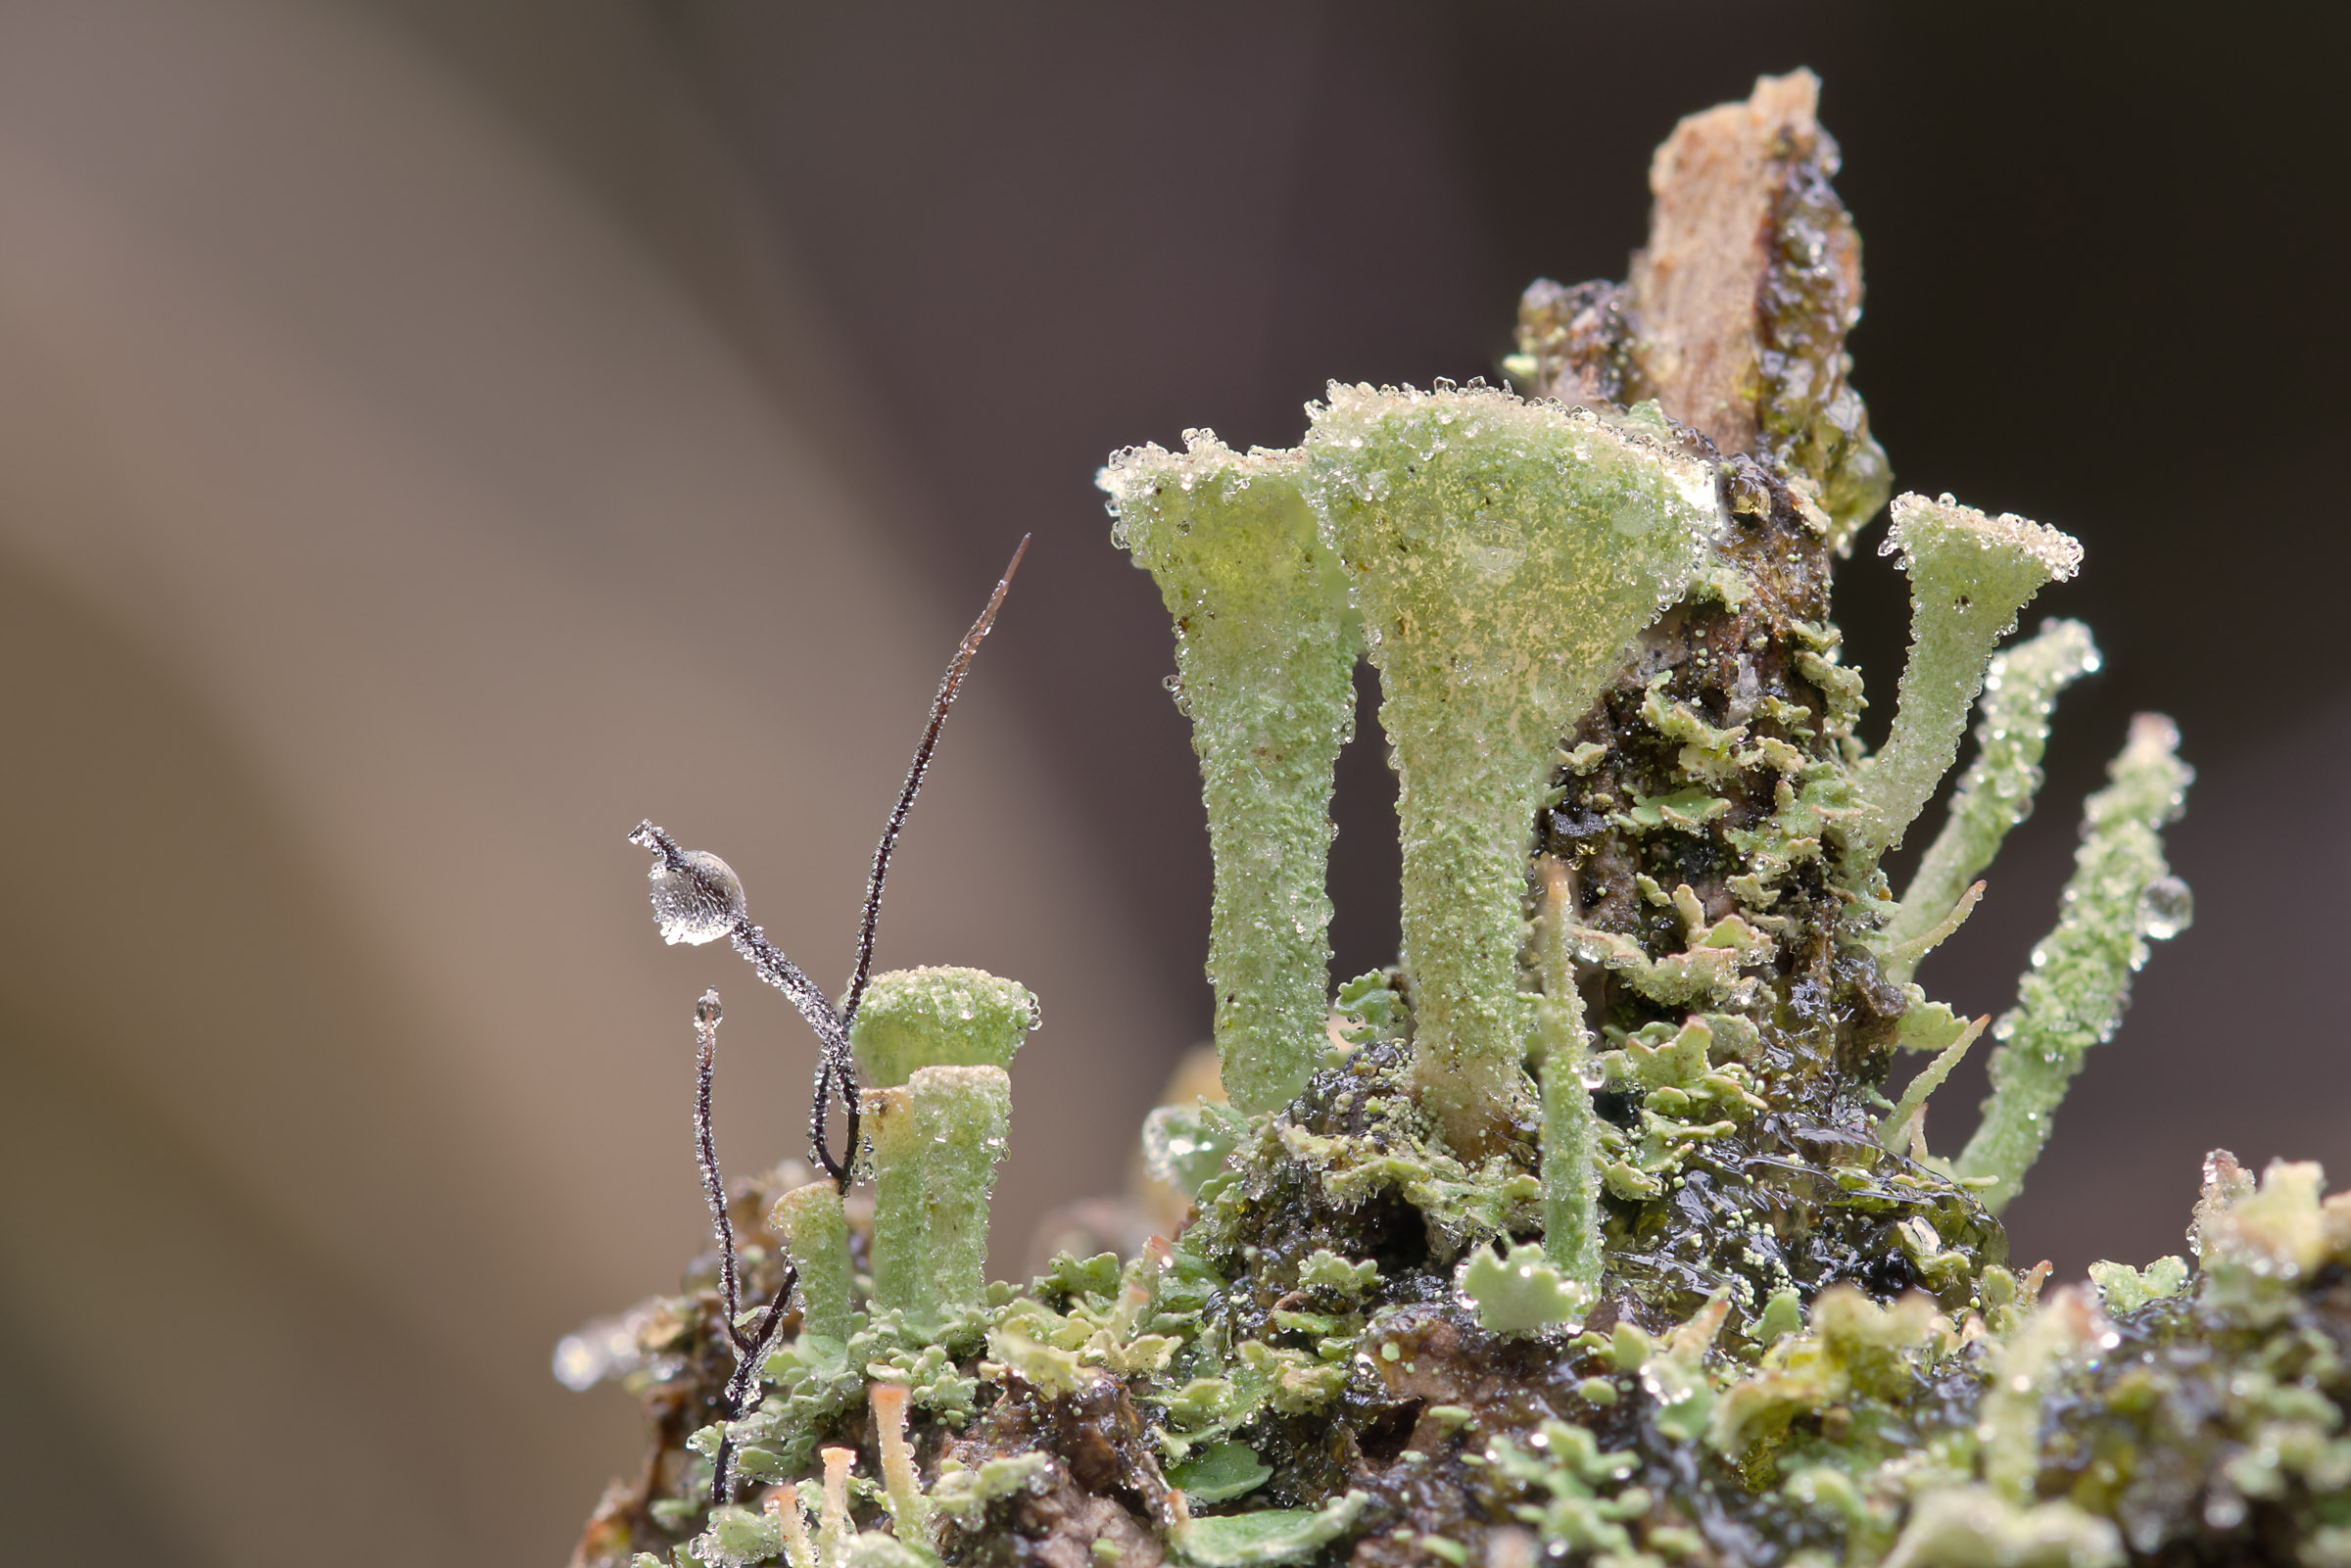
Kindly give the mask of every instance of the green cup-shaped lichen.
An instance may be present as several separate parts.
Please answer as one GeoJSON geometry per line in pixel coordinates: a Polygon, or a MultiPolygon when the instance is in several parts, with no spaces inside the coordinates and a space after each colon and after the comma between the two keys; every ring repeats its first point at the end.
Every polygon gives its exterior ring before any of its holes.
{"type": "Polygon", "coordinates": [[[1153,575],[1176,624],[1177,683],[1201,764],[1215,876],[1208,966],[1223,1086],[1233,1103],[1252,1113],[1279,1109],[1301,1090],[1323,1040],[1332,906],[1325,890],[1333,767],[1353,728],[1353,671],[1360,640],[1335,559],[1321,543],[1298,485],[1303,460],[1297,451],[1234,453],[1207,431],[1191,431],[1181,455],[1149,445],[1118,453],[1098,476],[1118,519],[1117,537],[1153,575]]]}
{"type": "Polygon", "coordinates": [[[2087,800],[2076,867],[2062,897],[2059,925],[2034,948],[2032,965],[2019,983],[2018,1002],[1993,1027],[2000,1046],[1990,1066],[1993,1093],[1985,1103],[1983,1119],[1955,1165],[1961,1177],[1991,1178],[1981,1199],[1995,1214],[2020,1192],[2024,1175],[2048,1140],[2055,1112],[2090,1047],[2110,1037],[2120,1021],[2132,975],[2146,960],[2148,939],[2166,939],[2185,927],[2189,918],[2188,888],[2169,873],[2159,830],[2180,815],[2192,771],[2177,757],[2178,732],[2168,718],[2138,715],[2124,749],[2109,765],[2110,784],[2087,800]]]}
{"type": "Polygon", "coordinates": [[[979,1311],[984,1301],[988,1206],[997,1164],[1005,1152],[1011,1109],[1009,1076],[1002,1069],[984,1066],[931,1066],[916,1069],[903,1085],[873,1090],[864,1098],[871,1130],[874,1171],[873,1302],[877,1308],[902,1310],[910,1324],[936,1328],[951,1317],[979,1311]]]}
{"type": "Polygon", "coordinates": [[[1891,531],[1881,553],[1899,552],[1912,590],[1913,644],[1899,683],[1897,712],[1885,745],[1862,773],[1859,810],[1847,833],[1850,871],[1865,876],[1885,851],[1897,844],[1953,762],[1968,712],[1980,690],[1994,644],[2013,629],[2018,612],[2047,582],[2068,580],[2080,566],[2081,546],[2068,536],[2012,514],[1992,518],[1944,497],[1937,502],[1906,494],[1893,502],[1891,531]]]}
{"type": "Polygon", "coordinates": [[[802,1302],[803,1328],[806,1333],[845,1342],[854,1328],[855,1301],[848,1232],[840,1193],[829,1179],[795,1188],[777,1200],[769,1218],[769,1227],[783,1238],[797,1268],[797,1289],[802,1302]]]}
{"type": "Polygon", "coordinates": [[[1423,1101],[1460,1150],[1489,1148],[1500,1124],[1522,1117],[1530,1002],[1517,988],[1531,826],[1562,735],[1591,704],[1636,634],[1680,594],[1723,526],[1711,466],[1622,425],[1492,390],[1388,391],[1333,386],[1307,442],[1309,495],[1345,568],[1383,685],[1382,718],[1401,777],[1402,948],[1415,982],[1416,1074],[1423,1101]]]}
{"type": "Polygon", "coordinates": [[[872,1083],[885,1087],[903,1085],[917,1069],[932,1066],[984,1066],[1007,1069],[1026,1034],[1038,1025],[1039,1014],[1035,997],[1022,984],[970,968],[926,967],[881,974],[873,978],[848,1032],[857,1062],[872,1083]]]}

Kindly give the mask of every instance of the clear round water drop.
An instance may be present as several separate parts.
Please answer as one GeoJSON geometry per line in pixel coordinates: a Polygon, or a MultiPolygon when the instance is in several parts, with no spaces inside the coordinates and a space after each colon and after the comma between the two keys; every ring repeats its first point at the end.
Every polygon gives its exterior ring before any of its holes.
{"type": "Polygon", "coordinates": [[[2140,897],[2140,929],[2145,936],[2154,940],[2170,939],[2184,930],[2193,923],[2193,892],[2179,877],[2164,876],[2148,883],[2140,897]]]}
{"type": "Polygon", "coordinates": [[[722,859],[706,851],[687,851],[683,857],[688,869],[673,871],[665,861],[656,861],[648,873],[650,902],[660,933],[665,943],[698,945],[726,936],[746,914],[746,900],[740,879],[722,859]]]}

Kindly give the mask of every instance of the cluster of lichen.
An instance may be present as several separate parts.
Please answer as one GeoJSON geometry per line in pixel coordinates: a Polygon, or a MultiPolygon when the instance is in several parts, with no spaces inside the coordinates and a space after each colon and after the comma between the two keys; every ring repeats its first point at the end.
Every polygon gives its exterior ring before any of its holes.
{"type": "MultiPolygon", "coordinates": [[[[1863,689],[1827,616],[1830,568],[1883,498],[1885,463],[1842,376],[1847,308],[1809,246],[1765,272],[1751,448],[1728,454],[1638,395],[1659,376],[1612,303],[1559,325],[1563,291],[1530,292],[1521,367],[1577,405],[1487,389],[1332,389],[1297,450],[1235,453],[1207,434],[1118,453],[1103,473],[1120,540],[1156,578],[1176,625],[1178,698],[1195,729],[1217,876],[1208,965],[1225,1093],[1154,1113],[1143,1133],[1153,1174],[1190,1199],[1185,1222],[1130,1257],[1062,1258],[1025,1287],[983,1279],[986,1192],[1009,1126],[1008,1066],[1034,1008],[1019,986],[966,970],[881,975],[850,1027],[868,1089],[870,1197],[774,1177],[744,1199],[752,1265],[797,1264],[797,1329],[765,1359],[758,1406],[737,1416],[718,1402],[728,1339],[707,1289],[643,1307],[618,1333],[618,1362],[660,1418],[653,1464],[592,1523],[583,1561],[662,1549],[676,1568],[913,1568],[922,1563],[1465,1563],[2032,1565],[2227,1560],[2351,1566],[2351,1198],[2326,1199],[2316,1166],[2275,1165],[2259,1186],[2216,1155],[2186,1262],[2097,1266],[2094,1292],[2009,1267],[1997,1213],[2018,1192],[2086,1050],[2114,1031],[2134,971],[2188,915],[2159,839],[2189,781],[2168,721],[2142,716],[2086,811],[2074,877],[1996,1039],[1983,1125],[1955,1158],[1928,1152],[1927,1099],[1988,1027],[1929,999],[1911,975],[1980,901],[1978,875],[2032,805],[2055,696],[2098,659],[2086,630],[2063,620],[1995,654],[2027,601],[2081,561],[2062,533],[1914,495],[1895,499],[1886,546],[1909,576],[1915,636],[1884,745],[1856,738],[1863,689]],[[1359,657],[1374,665],[1400,786],[1403,951],[1399,966],[1328,987],[1330,800],[1359,657]],[[1972,706],[1979,749],[1900,897],[1880,870],[1955,762],[1972,706]],[[722,1442],[758,1501],[709,1495],[722,1442]],[[1897,1101],[1880,1092],[1902,1051],[1931,1055],[1897,1101]]],[[[1840,222],[1820,141],[1788,151],[1776,222],[1799,237],[1840,222]]]]}

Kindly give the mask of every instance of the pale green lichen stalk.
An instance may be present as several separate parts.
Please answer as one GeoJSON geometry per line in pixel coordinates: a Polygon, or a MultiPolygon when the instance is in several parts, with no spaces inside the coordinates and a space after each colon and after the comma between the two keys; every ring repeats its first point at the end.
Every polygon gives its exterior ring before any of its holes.
{"type": "Polygon", "coordinates": [[[1905,494],[1893,502],[1893,522],[1882,553],[1899,552],[1912,586],[1913,642],[1898,688],[1899,706],[1886,744],[1860,775],[1860,810],[1847,832],[1859,867],[1874,866],[1878,855],[1897,844],[1954,760],[1970,705],[1982,684],[1994,644],[2014,627],[2017,613],[2044,585],[2072,577],[2081,563],[2081,546],[2066,535],[2011,514],[1993,518],[1943,497],[1938,502],[1905,494]]]}
{"type": "Polygon", "coordinates": [[[1216,879],[1208,961],[1224,1089],[1237,1106],[1260,1113],[1285,1106],[1303,1085],[1320,1047],[1326,1004],[1331,906],[1325,890],[1333,773],[1338,752],[1354,731],[1353,672],[1360,641],[1341,576],[1298,489],[1303,458],[1297,451],[1234,453],[1207,431],[1191,431],[1183,454],[1148,445],[1116,454],[1098,478],[1117,520],[1116,536],[1153,575],[1176,628],[1177,688],[1200,758],[1216,879]]]}
{"type": "Polygon", "coordinates": [[[1574,909],[1563,867],[1554,859],[1544,864],[1544,908],[1537,937],[1543,994],[1536,1006],[1540,1068],[1540,1135],[1545,1215],[1544,1251],[1552,1264],[1588,1296],[1599,1289],[1605,1264],[1601,1202],[1602,1153],[1587,1074],[1596,1072],[1567,933],[1574,909]]]}
{"type": "Polygon", "coordinates": [[[1989,1018],[1976,1020],[1965,1026],[1958,1038],[1939,1053],[1906,1086],[1903,1094],[1880,1124],[1881,1142],[1889,1150],[1899,1154],[1923,1149],[1923,1115],[1930,1097],[1940,1088],[1981,1036],[1989,1018]]]}
{"type": "Polygon", "coordinates": [[[1963,1178],[1990,1178],[1982,1199],[1995,1213],[2021,1190],[2024,1175],[2048,1140],[2053,1116],[2088,1049],[2110,1037],[2120,1020],[2132,974],[2145,962],[2148,938],[2166,939],[2186,927],[2190,914],[2186,886],[2168,872],[2159,830],[2181,813],[2192,771],[2177,757],[2178,733],[2168,718],[2143,714],[2134,721],[2128,744],[2109,767],[2111,784],[2086,803],[2082,844],[2062,900],[2059,924],[2034,950],[2032,967],[2019,983],[2019,1002],[1993,1028],[2001,1047],[1991,1061],[1992,1091],[1983,1120],[1956,1164],[1963,1178]]]}
{"type": "Polygon", "coordinates": [[[1709,466],[1630,426],[1483,389],[1426,392],[1333,386],[1308,439],[1308,492],[1346,572],[1382,683],[1382,719],[1399,773],[1403,961],[1415,983],[1416,1079],[1423,1105],[1462,1152],[1483,1152],[1524,1110],[1522,1061],[1532,1019],[1518,983],[1529,828],[1555,766],[1559,737],[1615,670],[1628,642],[1687,587],[1726,523],[1709,466]]]}
{"type": "MultiPolygon", "coordinates": [[[[2073,682],[2099,669],[2099,655],[2088,629],[2077,620],[2052,620],[2033,638],[1992,658],[1986,673],[1977,728],[1978,753],[1953,792],[1944,825],[1923,856],[1884,935],[1889,949],[1896,951],[1926,934],[1951,913],[1977,876],[1991,865],[2007,833],[2030,815],[2042,777],[2039,767],[2057,695],[2073,682]]],[[[1906,981],[1910,966],[1889,963],[1889,977],[1906,981]]]]}
{"type": "Polygon", "coordinates": [[[876,1086],[864,1096],[875,1179],[874,1300],[878,1308],[902,1312],[907,1323],[933,1329],[978,1308],[984,1291],[988,1202],[1011,1120],[1008,1067],[1026,1034],[1038,1025],[1038,1004],[1026,987],[976,969],[938,967],[890,972],[874,977],[849,1032],[859,1066],[876,1086]]]}
{"type": "Polygon", "coordinates": [[[999,1068],[946,1066],[918,1068],[903,1086],[876,1089],[867,1096],[875,1180],[873,1297],[878,1308],[902,1311],[910,1324],[934,1328],[979,1309],[984,1297],[988,1203],[1008,1134],[1011,1107],[1008,1074],[999,1068]]]}
{"type": "Polygon", "coordinates": [[[841,1197],[833,1181],[820,1181],[794,1188],[778,1200],[768,1219],[769,1228],[783,1240],[798,1267],[796,1287],[801,1304],[803,1331],[845,1344],[855,1328],[856,1302],[849,1230],[841,1197]]]}

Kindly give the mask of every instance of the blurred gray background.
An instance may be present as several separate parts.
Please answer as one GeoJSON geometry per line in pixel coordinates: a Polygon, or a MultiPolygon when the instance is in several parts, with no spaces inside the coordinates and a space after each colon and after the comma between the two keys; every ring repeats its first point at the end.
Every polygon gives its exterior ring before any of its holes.
{"type": "MultiPolygon", "coordinates": [[[[562,1332],[667,1285],[704,1237],[686,1138],[693,997],[726,989],[720,1147],[741,1173],[798,1150],[810,1041],[730,954],[658,944],[624,831],[646,813],[743,872],[757,918],[828,985],[845,971],[864,865],[943,659],[1022,531],[1037,540],[914,818],[883,926],[882,961],[974,963],[1032,983],[1047,1020],[1024,1055],[997,1231],[1006,1267],[1045,1207],[1118,1184],[1135,1123],[1176,1054],[1205,1032],[1206,842],[1156,594],[1108,543],[1091,473],[1113,447],[1208,423],[1234,442],[1291,443],[1324,378],[1420,381],[1491,371],[1530,277],[1618,276],[1644,230],[1647,154],[1678,118],[1801,63],[1819,71],[1869,268],[1856,376],[1903,485],[2035,515],[2085,540],[2087,571],[2034,609],[2090,620],[2109,665],[2063,704],[2043,812],[2015,838],[1982,913],[1924,978],[1968,1009],[1998,1010],[2066,873],[2076,807],[2137,707],[2177,714],[2202,777],[2175,848],[2200,920],[2149,967],[2123,1037],[2095,1054],[2012,1221],[2018,1252],[2060,1266],[2177,1251],[2205,1149],[2351,1161],[2351,1065],[2339,1026],[2351,753],[2337,642],[2345,566],[2342,23],[2308,9],[1605,5],[813,6],[688,0],[4,0],[0,20],[0,798],[18,867],[0,912],[0,1555],[103,1565],[552,1564],[639,1440],[630,1401],[556,1387],[547,1357],[562,1332]]],[[[1370,725],[1342,767],[1340,973],[1393,953],[1392,795],[1370,725]]],[[[1905,632],[1901,582],[1863,543],[1839,598],[1884,720],[1905,632]]],[[[1939,1100],[1937,1146],[1963,1137],[1981,1077],[1939,1100]]]]}

